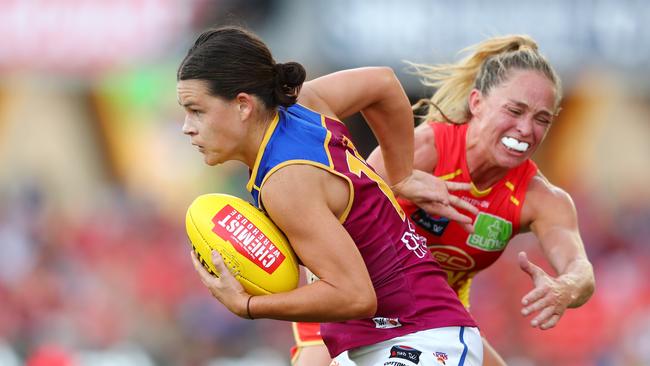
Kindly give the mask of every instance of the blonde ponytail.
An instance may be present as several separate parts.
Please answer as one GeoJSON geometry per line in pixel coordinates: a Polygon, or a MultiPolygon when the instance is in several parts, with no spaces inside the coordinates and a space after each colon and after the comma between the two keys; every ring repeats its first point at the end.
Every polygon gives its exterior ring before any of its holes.
{"type": "Polygon", "coordinates": [[[429,65],[407,62],[411,68],[412,72],[420,77],[423,85],[437,89],[430,99],[418,102],[414,108],[420,108],[424,104],[428,104],[428,110],[426,116],[419,116],[425,120],[442,121],[459,124],[469,121],[470,114],[467,102],[470,92],[475,88],[487,95],[491,89],[505,81],[510,69],[536,70],[545,74],[556,86],[556,109],[561,99],[561,87],[559,79],[547,60],[539,53],[536,42],[527,35],[513,35],[492,38],[464,49],[460,53],[472,53],[456,63],[452,64],[429,65]]]}

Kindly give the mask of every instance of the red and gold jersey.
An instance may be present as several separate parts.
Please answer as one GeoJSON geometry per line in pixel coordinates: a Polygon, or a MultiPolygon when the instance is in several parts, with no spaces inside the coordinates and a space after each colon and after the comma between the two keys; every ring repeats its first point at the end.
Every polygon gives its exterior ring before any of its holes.
{"type": "MultiPolygon", "coordinates": [[[[472,277],[478,272],[486,268],[496,261],[502,253],[510,239],[520,231],[520,215],[528,185],[537,172],[537,168],[534,162],[528,160],[510,171],[503,178],[490,188],[480,191],[473,186],[470,191],[454,191],[450,192],[478,208],[479,214],[475,216],[465,211],[460,211],[474,220],[474,233],[470,234],[458,224],[444,217],[432,217],[416,206],[405,200],[399,202],[416,224],[416,231],[421,235],[426,237],[430,251],[448,275],[448,281],[466,307],[469,307],[469,289],[472,277]]],[[[438,162],[432,174],[444,180],[466,183],[472,183],[466,160],[466,136],[468,124],[457,125],[429,122],[434,131],[438,162]]]]}

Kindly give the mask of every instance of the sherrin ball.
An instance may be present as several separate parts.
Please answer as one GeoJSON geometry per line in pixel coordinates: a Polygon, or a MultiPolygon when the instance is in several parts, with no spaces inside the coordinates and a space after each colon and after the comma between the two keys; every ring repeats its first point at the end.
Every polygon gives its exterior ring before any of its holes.
{"type": "Polygon", "coordinates": [[[186,216],[186,230],[191,244],[200,262],[213,275],[220,276],[210,259],[212,250],[218,250],[225,263],[249,294],[260,295],[290,291],[298,286],[299,278],[298,260],[287,238],[265,213],[246,201],[230,195],[213,193],[199,196],[189,206],[186,216]]]}

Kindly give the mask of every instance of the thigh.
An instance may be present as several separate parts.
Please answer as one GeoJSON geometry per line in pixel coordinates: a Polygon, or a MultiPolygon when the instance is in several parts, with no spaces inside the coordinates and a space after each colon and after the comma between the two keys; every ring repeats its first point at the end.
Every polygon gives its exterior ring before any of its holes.
{"type": "Polygon", "coordinates": [[[466,327],[446,327],[417,332],[369,346],[348,351],[349,358],[358,366],[438,366],[444,365],[463,366],[482,366],[482,360],[483,346],[480,334],[476,328],[466,327]]]}

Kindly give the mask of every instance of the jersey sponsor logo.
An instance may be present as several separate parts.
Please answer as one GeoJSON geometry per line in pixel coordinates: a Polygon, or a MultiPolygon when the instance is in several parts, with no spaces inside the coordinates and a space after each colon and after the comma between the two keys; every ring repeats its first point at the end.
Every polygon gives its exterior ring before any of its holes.
{"type": "Polygon", "coordinates": [[[375,324],[375,328],[384,329],[388,329],[400,327],[402,326],[398,318],[373,317],[372,319],[375,324]]]}
{"type": "Polygon", "coordinates": [[[408,366],[404,363],[395,361],[388,361],[384,363],[383,366],[408,366]]]}
{"type": "Polygon", "coordinates": [[[442,236],[450,220],[444,217],[434,218],[427,214],[423,209],[419,208],[411,214],[411,218],[417,225],[421,227],[425,230],[437,236],[442,236]]]}
{"type": "Polygon", "coordinates": [[[227,205],[214,216],[212,220],[214,224],[212,231],[224,240],[228,241],[239,253],[247,258],[269,274],[273,273],[285,259],[284,255],[268,238],[261,230],[230,205],[227,205]]]}
{"type": "Polygon", "coordinates": [[[461,199],[475,206],[485,210],[490,206],[490,201],[485,200],[481,200],[470,197],[463,196],[461,199]]]}
{"type": "Polygon", "coordinates": [[[511,237],[512,233],[512,223],[499,217],[481,212],[476,218],[474,225],[474,233],[469,236],[466,242],[469,246],[486,251],[500,251],[504,249],[511,237]]]}
{"type": "Polygon", "coordinates": [[[407,360],[415,364],[419,364],[419,359],[422,352],[414,348],[408,346],[402,345],[396,345],[391,348],[390,353],[390,358],[398,358],[402,359],[407,360]]]}
{"type": "Polygon", "coordinates": [[[443,269],[453,271],[459,271],[470,270],[474,268],[476,263],[474,259],[462,249],[452,246],[435,245],[428,247],[433,256],[443,269]]]}

